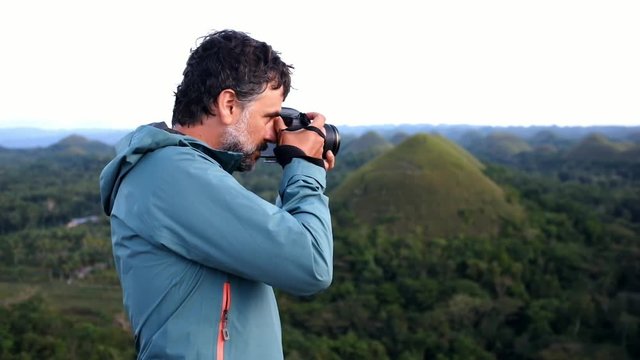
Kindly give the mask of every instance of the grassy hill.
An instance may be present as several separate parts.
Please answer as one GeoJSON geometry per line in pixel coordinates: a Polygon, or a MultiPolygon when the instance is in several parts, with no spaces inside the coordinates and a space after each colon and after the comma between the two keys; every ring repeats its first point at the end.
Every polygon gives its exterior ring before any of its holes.
{"type": "Polygon", "coordinates": [[[393,149],[368,163],[348,177],[331,195],[332,201],[346,205],[359,220],[370,224],[387,223],[399,233],[421,231],[431,237],[444,237],[468,234],[479,235],[489,235],[498,233],[504,221],[518,221],[521,216],[521,209],[516,205],[508,202],[503,190],[482,173],[483,165],[467,152],[443,137],[435,135],[418,134],[409,138],[393,149]]]}
{"type": "Polygon", "coordinates": [[[477,133],[466,133],[465,139],[462,143],[469,151],[483,160],[494,161],[509,161],[519,154],[532,151],[532,147],[522,138],[514,134],[506,132],[495,132],[482,136],[477,133]]]}
{"type": "Polygon", "coordinates": [[[535,148],[536,151],[541,151],[545,153],[555,152],[569,148],[572,144],[572,140],[560,137],[559,135],[554,132],[550,130],[542,130],[537,133],[531,137],[528,141],[529,145],[535,148]]]}
{"type": "Polygon", "coordinates": [[[515,135],[508,133],[493,133],[488,135],[485,141],[485,145],[487,146],[489,151],[494,152],[498,155],[512,156],[522,152],[531,151],[531,147],[521,138],[515,135]]]}
{"type": "Polygon", "coordinates": [[[378,133],[374,131],[369,131],[364,134],[346,145],[341,155],[352,154],[356,154],[366,152],[370,152],[381,153],[393,147],[391,143],[385,139],[378,133]]]}
{"type": "Polygon", "coordinates": [[[585,138],[569,150],[566,155],[567,159],[575,161],[596,161],[600,162],[623,161],[639,161],[640,159],[633,155],[638,153],[638,145],[630,143],[614,142],[610,140],[602,134],[591,134],[585,138]]]}
{"type": "Polygon", "coordinates": [[[114,153],[114,148],[111,146],[95,140],[91,140],[79,135],[69,135],[58,142],[46,148],[54,152],[65,153],[71,155],[86,155],[90,154],[95,155],[99,155],[112,156],[114,153]]]}
{"type": "Polygon", "coordinates": [[[402,142],[407,139],[411,135],[404,132],[395,132],[389,139],[390,143],[394,145],[396,145],[402,142]]]}

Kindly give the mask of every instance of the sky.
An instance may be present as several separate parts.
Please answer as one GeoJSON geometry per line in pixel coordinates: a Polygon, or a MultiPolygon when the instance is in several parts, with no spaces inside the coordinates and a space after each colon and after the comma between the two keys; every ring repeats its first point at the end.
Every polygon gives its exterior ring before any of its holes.
{"type": "Polygon", "coordinates": [[[273,46],[285,62],[294,65],[293,89],[283,105],[306,111],[322,112],[335,125],[424,124],[517,125],[640,125],[640,0],[539,0],[343,1],[212,1],[32,1],[3,1],[0,6],[0,128],[29,126],[50,129],[89,128],[130,129],[145,123],[160,121],[170,122],[176,88],[188,57],[198,38],[214,30],[231,29],[243,31],[273,46]]]}

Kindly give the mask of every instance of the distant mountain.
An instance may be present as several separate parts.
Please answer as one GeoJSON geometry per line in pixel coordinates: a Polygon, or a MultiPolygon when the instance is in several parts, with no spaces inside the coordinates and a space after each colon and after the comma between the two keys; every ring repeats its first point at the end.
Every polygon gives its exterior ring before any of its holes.
{"type": "Polygon", "coordinates": [[[74,129],[46,130],[34,128],[11,128],[9,129],[0,129],[0,147],[9,148],[31,148],[46,147],[54,144],[64,138],[71,135],[79,135],[91,140],[96,140],[109,145],[113,145],[131,130],[121,129],[74,129]]]}
{"type": "Polygon", "coordinates": [[[341,133],[350,134],[361,135],[368,131],[373,130],[382,134],[388,139],[396,133],[405,133],[411,135],[418,133],[432,133],[436,132],[449,139],[457,143],[469,132],[477,132],[479,135],[484,136],[497,132],[508,133],[527,140],[534,137],[541,131],[549,131],[562,139],[571,140],[577,140],[595,132],[604,134],[611,139],[622,140],[627,139],[630,133],[640,132],[640,126],[528,126],[491,126],[469,125],[454,125],[412,124],[389,124],[385,125],[374,125],[352,126],[342,125],[337,127],[341,133]]]}
{"type": "MultiPolygon", "coordinates": [[[[466,146],[462,139],[470,132],[474,132],[481,136],[485,136],[492,133],[499,132],[512,134],[527,141],[542,131],[549,131],[564,140],[577,140],[591,133],[597,132],[606,135],[609,139],[622,140],[629,140],[629,134],[640,133],[640,126],[627,127],[621,126],[568,127],[550,126],[488,126],[464,125],[402,124],[388,124],[384,125],[371,125],[357,126],[341,125],[337,126],[343,138],[343,145],[356,138],[370,131],[374,131],[380,134],[394,145],[408,136],[420,133],[437,133],[461,145],[466,146]],[[401,134],[397,138],[393,138],[397,134],[401,134]]],[[[26,148],[45,147],[53,144],[65,137],[74,134],[80,135],[92,140],[96,140],[113,146],[117,141],[133,129],[70,129],[48,130],[33,128],[10,128],[8,129],[0,129],[0,147],[9,148],[26,148]]]]}
{"type": "Polygon", "coordinates": [[[411,137],[394,148],[366,164],[346,178],[342,184],[331,193],[331,201],[346,205],[358,220],[371,225],[386,223],[398,233],[421,231],[430,237],[447,237],[465,234],[477,236],[497,234],[504,221],[516,222],[520,220],[522,212],[518,205],[509,203],[502,189],[482,173],[483,165],[467,152],[442,136],[419,134],[411,137]]]}
{"type": "Polygon", "coordinates": [[[94,161],[96,159],[103,159],[102,162],[114,156],[115,150],[113,146],[95,140],[91,140],[79,135],[70,135],[47,147],[28,148],[26,149],[4,148],[0,147],[0,166],[14,168],[36,163],[45,163],[47,167],[62,164],[68,166],[72,162],[94,161]]]}

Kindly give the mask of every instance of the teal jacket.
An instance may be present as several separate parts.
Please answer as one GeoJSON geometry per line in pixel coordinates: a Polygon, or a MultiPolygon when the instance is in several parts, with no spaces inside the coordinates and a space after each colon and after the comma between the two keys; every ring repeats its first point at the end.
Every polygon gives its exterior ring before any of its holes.
{"type": "Polygon", "coordinates": [[[231,174],[240,160],[240,154],[215,150],[196,139],[145,124],[125,137],[116,147],[117,155],[103,170],[99,179],[103,209],[111,219],[112,241],[115,264],[123,290],[123,301],[131,323],[139,359],[283,359],[279,313],[272,287],[296,295],[309,295],[327,288],[332,281],[333,243],[328,199],[324,194],[326,173],[324,169],[298,158],[285,166],[279,188],[278,206],[265,201],[240,185],[231,174]]]}

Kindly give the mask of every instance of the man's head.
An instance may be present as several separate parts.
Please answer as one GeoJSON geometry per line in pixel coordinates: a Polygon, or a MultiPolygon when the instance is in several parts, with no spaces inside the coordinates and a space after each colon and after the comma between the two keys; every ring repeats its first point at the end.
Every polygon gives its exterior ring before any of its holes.
{"type": "Polygon", "coordinates": [[[281,105],[290,90],[291,82],[291,66],[284,63],[279,56],[268,44],[255,40],[244,33],[230,30],[225,30],[207,35],[198,47],[192,51],[183,74],[183,80],[177,89],[172,121],[172,125],[188,132],[203,126],[207,129],[204,133],[195,131],[189,135],[197,134],[212,146],[228,151],[241,152],[244,156],[240,170],[248,170],[252,168],[267,141],[275,142],[272,121],[278,117],[281,105]],[[204,124],[210,120],[215,124],[204,124]]]}
{"type": "Polygon", "coordinates": [[[233,90],[238,101],[244,105],[250,103],[259,95],[265,91],[268,86],[274,89],[282,88],[284,99],[289,94],[291,83],[291,66],[284,63],[270,45],[252,38],[245,33],[231,30],[223,30],[205,36],[199,46],[192,51],[183,74],[183,81],[177,88],[172,120],[172,125],[193,126],[202,123],[204,118],[208,115],[215,116],[213,104],[223,90],[228,89],[233,90]]]}

